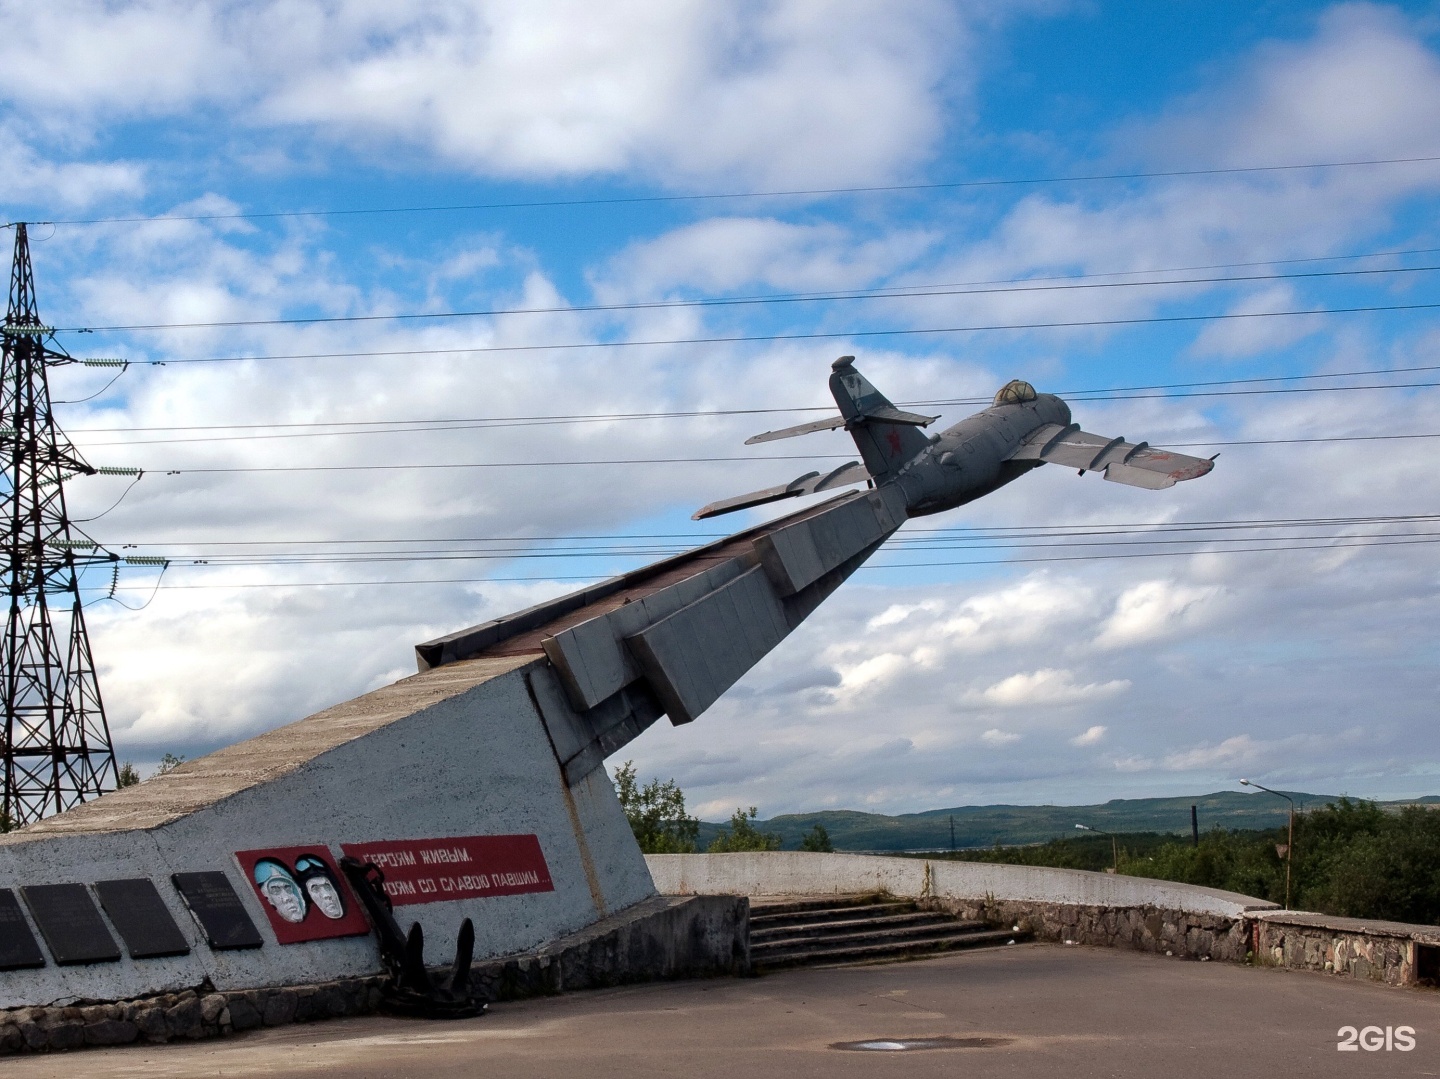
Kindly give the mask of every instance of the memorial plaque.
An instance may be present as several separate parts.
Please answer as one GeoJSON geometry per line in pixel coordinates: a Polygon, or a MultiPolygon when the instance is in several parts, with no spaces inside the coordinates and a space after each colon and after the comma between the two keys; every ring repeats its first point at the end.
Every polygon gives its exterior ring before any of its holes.
{"type": "Polygon", "coordinates": [[[412,904],[555,891],[548,867],[536,834],[521,834],[401,840],[341,845],[346,855],[375,863],[385,875],[384,889],[394,905],[412,904]]]}
{"type": "Polygon", "coordinates": [[[334,938],[369,934],[369,923],[325,846],[312,844],[304,847],[271,848],[236,852],[242,870],[254,886],[279,943],[283,945],[334,938]]]}
{"type": "Polygon", "coordinates": [[[23,886],[21,893],[57,964],[67,965],[119,961],[121,954],[86,887],[77,883],[23,886]]]}
{"type": "Polygon", "coordinates": [[[186,955],[190,950],[188,944],[152,882],[146,878],[101,881],[94,885],[102,906],[119,933],[132,959],[139,959],[186,955]]]}
{"type": "Polygon", "coordinates": [[[0,889],[0,971],[43,967],[47,964],[13,892],[8,889],[0,889]]]}
{"type": "Polygon", "coordinates": [[[176,873],[171,879],[206,934],[210,948],[217,950],[256,948],[262,946],[263,940],[226,875],[219,871],[176,873]]]}

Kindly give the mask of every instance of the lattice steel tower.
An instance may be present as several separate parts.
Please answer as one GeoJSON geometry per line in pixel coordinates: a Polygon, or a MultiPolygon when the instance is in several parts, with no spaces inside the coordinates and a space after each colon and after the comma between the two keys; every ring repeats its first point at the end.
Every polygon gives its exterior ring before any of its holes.
{"type": "Polygon", "coordinates": [[[101,699],[79,593],[78,570],[87,563],[113,560],[72,526],[67,514],[63,483],[74,475],[95,473],[54,424],[47,374],[50,367],[77,362],[46,345],[52,331],[40,323],[25,224],[15,224],[16,238],[0,368],[0,463],[4,467],[3,499],[0,503],[0,553],[9,594],[9,608],[0,666],[0,696],[4,706],[3,812],[14,827],[71,807],[116,786],[117,767],[101,699]]]}

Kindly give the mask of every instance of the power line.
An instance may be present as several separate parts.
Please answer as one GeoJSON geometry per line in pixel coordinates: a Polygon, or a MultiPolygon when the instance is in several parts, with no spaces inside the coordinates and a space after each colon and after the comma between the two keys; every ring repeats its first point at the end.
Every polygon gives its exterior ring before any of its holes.
{"type": "MultiPolygon", "coordinates": [[[[1216,550],[1129,552],[1104,554],[1048,555],[1031,557],[888,564],[867,564],[859,568],[875,571],[888,570],[1047,562],[1094,561],[1141,558],[1192,557],[1198,555],[1226,555],[1256,553],[1278,553],[1309,550],[1331,550],[1344,548],[1434,544],[1440,540],[1429,538],[1401,539],[1376,540],[1359,543],[1326,543],[1216,550]]],[[[161,590],[246,589],[262,588],[404,586],[530,582],[594,581],[600,578],[591,575],[552,575],[542,576],[433,579],[343,581],[249,582],[164,585],[161,590]]],[[[151,591],[150,586],[120,586],[123,591],[151,591]]]]}
{"type": "MultiPolygon", "coordinates": [[[[439,431],[489,429],[496,426],[518,426],[522,425],[487,425],[400,428],[392,430],[370,430],[323,432],[302,432],[286,434],[220,436],[85,443],[89,449],[103,448],[263,440],[283,438],[320,437],[371,434],[430,433],[439,431]]],[[[1329,436],[1283,439],[1265,439],[1213,441],[1194,443],[1167,443],[1174,448],[1183,448],[1189,446],[1231,446],[1400,440],[1440,437],[1437,433],[1329,436]]],[[[1440,385],[1440,383],[1390,385],[1378,387],[1353,387],[1353,389],[1390,389],[1440,385]]],[[[1115,399],[1085,398],[1080,400],[1093,401],[1115,399]]],[[[748,461],[768,458],[743,458],[748,461]]]]}
{"type": "Polygon", "coordinates": [[[904,299],[1059,291],[1238,283],[1401,274],[1440,270],[1438,265],[1406,267],[1388,267],[1128,281],[1090,281],[1059,279],[904,286],[881,289],[759,296],[707,298],[603,304],[332,316],[315,316],[243,320],[57,328],[56,333],[128,332],[250,327],[362,323],[390,321],[438,320],[544,314],[576,314],[864,300],[904,299]]]}
{"type": "MultiPolygon", "coordinates": [[[[1409,513],[1289,518],[1233,518],[1187,521],[1077,522],[1031,525],[970,525],[935,527],[913,527],[909,524],[890,542],[903,542],[907,537],[957,535],[1018,536],[1123,534],[1149,532],[1200,531],[1243,528],[1279,528],[1422,523],[1440,521],[1440,514],[1417,514],[1409,513]]],[[[681,540],[687,542],[727,537],[727,532],[694,529],[681,532],[574,534],[519,534],[494,536],[297,539],[162,541],[136,541],[112,546],[124,548],[149,546],[214,547],[327,544],[349,545],[444,543],[545,543],[647,540],[681,540]]]]}
{"type": "MultiPolygon", "coordinates": [[[[910,552],[959,550],[1117,548],[1248,543],[1293,544],[1299,541],[1415,538],[1440,536],[1440,532],[1338,532],[1334,529],[1434,526],[1440,519],[1440,513],[1354,517],[1078,526],[1037,526],[909,529],[893,539],[888,550],[910,552]],[[1296,530],[1332,530],[1326,535],[1295,534],[1296,530]],[[1258,536],[1252,533],[1284,531],[1284,535],[1258,536]]],[[[700,535],[672,534],[590,537],[583,546],[573,545],[576,537],[555,537],[559,546],[535,547],[542,537],[343,541],[201,541],[162,544],[175,552],[166,564],[227,568],[257,566],[436,562],[464,560],[576,559],[653,557],[684,553],[700,535]],[[179,548],[230,548],[199,558],[179,553],[179,548]],[[233,548],[312,547],[308,552],[237,550],[233,548]]],[[[124,544],[128,548],[161,544],[124,544]]]]}
{"type": "Polygon", "coordinates": [[[556,208],[586,206],[679,203],[765,198],[810,197],[975,189],[1085,182],[1099,182],[1273,173],[1430,163],[1440,161],[1440,156],[1420,156],[1416,157],[1234,167],[941,182],[929,183],[760,191],[520,201],[483,203],[316,210],[296,210],[211,214],[113,217],[86,219],[57,219],[33,223],[57,226],[81,226],[165,222],[195,222],[400,214],[445,213],[493,210],[556,208]]]}
{"type": "Polygon", "coordinates": [[[1218,321],[1224,320],[1429,310],[1440,307],[1440,303],[1420,303],[1256,312],[1239,312],[1044,322],[987,324],[941,327],[741,335],[615,341],[561,342],[541,344],[472,346],[460,348],[388,350],[222,357],[177,358],[160,361],[131,361],[137,365],[165,366],[179,364],[245,362],[269,360],[400,357],[444,355],[518,353],[707,344],[734,344],[952,334],[1218,321]]]}
{"type": "MultiPolygon", "coordinates": [[[[813,454],[784,455],[676,457],[605,459],[576,459],[543,461],[439,462],[369,464],[225,466],[210,466],[150,469],[151,473],[170,475],[221,473],[438,470],[555,467],[737,463],[771,461],[815,461],[848,459],[854,454],[813,454]]],[[[1419,439],[1438,438],[1440,433],[1391,435],[1308,437],[1274,439],[1220,440],[1193,442],[1165,442],[1167,448],[1203,448],[1419,439]]],[[[1423,384],[1437,387],[1440,383],[1423,384]]]]}
{"type": "MultiPolygon", "coordinates": [[[[190,566],[204,565],[215,569],[245,567],[449,562],[456,561],[571,560],[652,557],[685,552],[688,547],[668,547],[586,551],[441,550],[334,553],[273,554],[268,556],[240,553],[191,561],[190,566]]],[[[967,541],[961,540],[914,542],[889,548],[893,551],[936,551],[1119,548],[1213,544],[1270,543],[1334,540],[1440,538],[1440,531],[1400,533],[1386,532],[1328,535],[1168,537],[1118,539],[1104,538],[1090,540],[1052,537],[1039,537],[1023,540],[1002,540],[982,537],[967,541]]],[[[177,556],[170,561],[174,567],[185,567],[185,558],[177,556]]]]}
{"type": "MultiPolygon", "coordinates": [[[[291,437],[367,432],[363,430],[321,431],[307,430],[315,428],[361,429],[383,427],[394,428],[376,433],[407,433],[432,430],[470,430],[485,426],[510,427],[559,424],[796,413],[833,410],[831,405],[770,408],[690,410],[635,413],[591,413],[354,421],[318,421],[253,424],[228,424],[70,428],[72,432],[91,434],[211,431],[283,431],[299,428],[308,429],[300,432],[252,436],[258,438],[291,437]]],[[[1060,397],[1098,400],[1098,395],[1289,382],[1440,371],[1440,365],[1419,366],[1152,385],[1057,391],[1060,397]]],[[[93,446],[119,446],[237,439],[251,436],[226,436],[218,439],[170,439],[88,443],[93,446]]],[[[951,406],[986,402],[989,398],[974,398],[899,402],[906,407],[951,406]]]]}

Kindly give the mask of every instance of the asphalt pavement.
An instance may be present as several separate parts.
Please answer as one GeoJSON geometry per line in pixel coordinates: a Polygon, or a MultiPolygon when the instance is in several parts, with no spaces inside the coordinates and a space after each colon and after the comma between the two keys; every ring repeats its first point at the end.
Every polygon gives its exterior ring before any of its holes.
{"type": "Polygon", "coordinates": [[[1026,944],[903,963],[791,971],[759,978],[662,983],[494,1005],[488,1015],[471,1021],[433,1022],[376,1017],[267,1029],[221,1040],[6,1058],[0,1065],[6,1079],[93,1076],[115,1079],[171,1077],[457,1077],[788,1079],[863,1077],[1161,1077],[1165,1079],[1440,1076],[1440,991],[1392,988],[1317,974],[1192,961],[1107,949],[1026,944]]]}

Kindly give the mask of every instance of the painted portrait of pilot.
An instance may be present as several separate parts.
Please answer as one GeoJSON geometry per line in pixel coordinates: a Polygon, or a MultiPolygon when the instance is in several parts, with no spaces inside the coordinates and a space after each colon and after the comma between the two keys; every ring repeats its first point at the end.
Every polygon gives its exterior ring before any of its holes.
{"type": "Polygon", "coordinates": [[[329,867],[320,857],[306,853],[295,860],[295,877],[313,908],[326,918],[337,921],[345,918],[346,908],[343,893],[329,867]]]}
{"type": "Polygon", "coordinates": [[[308,912],[310,902],[293,875],[283,862],[269,857],[259,859],[254,865],[254,878],[257,889],[281,919],[288,923],[297,924],[304,920],[308,912]]]}

